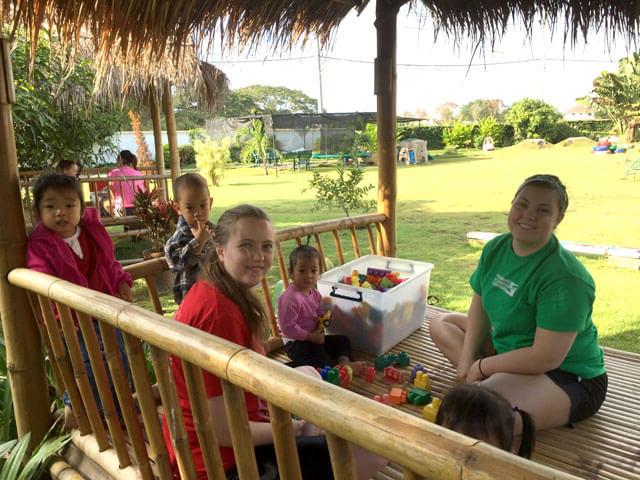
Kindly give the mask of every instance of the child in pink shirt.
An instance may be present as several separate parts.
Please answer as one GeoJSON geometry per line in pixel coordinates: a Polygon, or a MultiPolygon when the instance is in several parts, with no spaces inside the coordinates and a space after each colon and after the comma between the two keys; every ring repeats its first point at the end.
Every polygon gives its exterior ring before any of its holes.
{"type": "Polygon", "coordinates": [[[142,176],[141,172],[137,170],[137,158],[133,153],[128,150],[122,150],[118,157],[118,168],[111,170],[108,174],[109,177],[126,177],[127,181],[114,182],[110,182],[109,185],[114,209],[118,212],[124,212],[125,215],[135,215],[134,202],[136,190],[145,191],[146,187],[143,180],[134,180],[133,177],[142,176]]]}
{"type": "Polygon", "coordinates": [[[328,364],[349,364],[357,374],[362,368],[363,362],[351,362],[351,347],[348,337],[341,335],[326,335],[322,325],[318,325],[320,316],[324,313],[321,308],[322,298],[316,286],[320,271],[320,253],[314,248],[307,245],[296,247],[290,254],[289,273],[293,281],[278,300],[278,320],[287,353],[291,359],[290,366],[310,365],[317,368],[321,368],[328,364]]]}

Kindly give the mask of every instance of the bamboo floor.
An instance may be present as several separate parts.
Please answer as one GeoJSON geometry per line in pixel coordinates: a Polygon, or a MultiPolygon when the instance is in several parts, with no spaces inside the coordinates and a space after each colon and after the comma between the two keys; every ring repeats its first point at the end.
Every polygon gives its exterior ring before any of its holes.
{"type": "MultiPolygon", "coordinates": [[[[613,349],[605,349],[605,357],[609,378],[608,394],[604,405],[594,417],[570,427],[561,427],[538,433],[536,449],[532,460],[586,479],[640,479],[640,355],[613,349]]],[[[423,326],[391,350],[397,353],[405,350],[410,356],[412,366],[419,362],[428,369],[434,396],[441,397],[454,383],[454,371],[448,362],[435,347],[430,338],[429,331],[429,320],[444,310],[429,306],[423,326]]],[[[358,378],[354,379],[350,389],[369,398],[389,391],[389,385],[381,382],[381,374],[377,374],[377,381],[371,385],[358,378]]],[[[399,466],[391,464],[376,476],[376,480],[401,480],[404,476],[399,466]]],[[[421,416],[422,409],[409,405],[395,407],[414,415],[421,416]]],[[[283,362],[289,360],[281,349],[271,356],[283,362]]],[[[355,359],[372,361],[373,357],[359,354],[355,359]]]]}

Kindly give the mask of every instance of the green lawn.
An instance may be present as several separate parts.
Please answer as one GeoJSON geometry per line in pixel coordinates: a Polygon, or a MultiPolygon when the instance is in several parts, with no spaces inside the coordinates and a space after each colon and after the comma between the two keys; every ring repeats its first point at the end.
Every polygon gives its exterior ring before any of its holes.
{"type": "MultiPolygon", "coordinates": [[[[556,232],[559,238],[584,243],[640,247],[640,181],[622,180],[626,155],[592,156],[589,146],[555,147],[542,150],[533,150],[515,146],[488,154],[472,151],[437,156],[430,165],[400,166],[398,172],[397,256],[434,263],[429,293],[440,298],[440,307],[465,312],[471,295],[468,279],[479,258],[480,248],[468,245],[465,234],[470,231],[506,232],[506,212],[515,189],[526,176],[535,173],[552,173],[558,175],[568,187],[570,203],[565,219],[556,232]]],[[[213,190],[214,205],[212,215],[214,222],[224,209],[242,202],[253,203],[266,209],[278,228],[343,216],[339,210],[312,212],[314,193],[301,191],[307,187],[311,173],[283,171],[265,177],[261,168],[227,169],[222,186],[213,190]]],[[[640,271],[611,266],[606,260],[581,257],[594,278],[598,287],[594,315],[604,345],[640,353],[640,271]]],[[[376,167],[368,167],[365,178],[367,182],[377,183],[376,167]]],[[[350,243],[345,236],[345,246],[350,243]]]]}

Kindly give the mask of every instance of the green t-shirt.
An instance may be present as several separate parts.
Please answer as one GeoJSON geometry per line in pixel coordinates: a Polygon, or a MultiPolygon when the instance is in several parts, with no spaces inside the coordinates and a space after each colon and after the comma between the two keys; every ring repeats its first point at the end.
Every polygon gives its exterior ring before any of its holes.
{"type": "Polygon", "coordinates": [[[577,336],[569,352],[559,368],[583,378],[589,379],[605,373],[603,353],[598,344],[597,331],[592,319],[592,308],[595,296],[595,285],[591,276],[581,263],[569,252],[561,246],[554,235],[540,251],[524,257],[517,256],[512,250],[512,235],[508,233],[494,238],[485,245],[477,268],[470,278],[470,283],[475,292],[482,298],[482,304],[490,322],[493,345],[498,354],[533,345],[536,327],[559,332],[577,331],[577,336]]]}

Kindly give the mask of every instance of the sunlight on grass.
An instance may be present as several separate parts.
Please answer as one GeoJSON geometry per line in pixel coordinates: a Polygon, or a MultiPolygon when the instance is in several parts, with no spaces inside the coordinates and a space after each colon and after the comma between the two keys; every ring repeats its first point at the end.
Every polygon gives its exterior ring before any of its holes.
{"type": "MultiPolygon", "coordinates": [[[[467,244],[466,233],[470,231],[506,232],[506,214],[515,189],[526,176],[536,173],[554,173],[567,185],[570,199],[569,211],[556,233],[560,239],[593,244],[640,247],[640,224],[638,217],[640,202],[640,181],[623,180],[626,155],[593,156],[587,147],[555,147],[540,150],[511,147],[488,154],[476,151],[438,156],[430,165],[400,166],[398,172],[397,256],[436,264],[431,277],[430,294],[438,296],[442,307],[457,311],[466,311],[471,294],[468,279],[479,259],[480,248],[467,244]]],[[[307,190],[311,172],[282,171],[265,176],[262,169],[234,168],[226,171],[223,185],[212,190],[213,206],[211,217],[214,222],[225,209],[240,203],[252,203],[262,207],[269,213],[278,228],[341,217],[339,210],[313,212],[313,192],[307,190]]],[[[597,282],[597,296],[593,315],[604,345],[640,352],[640,272],[610,265],[606,260],[580,257],[597,282]]],[[[376,167],[366,167],[365,182],[377,185],[376,167]]],[[[327,237],[323,242],[328,256],[335,262],[334,242],[327,237]]],[[[366,232],[360,232],[362,250],[368,252],[366,232]]],[[[350,239],[345,235],[342,242],[346,250],[352,251],[350,239]]],[[[278,266],[274,264],[271,279],[275,278],[278,266]]],[[[293,245],[284,245],[285,255],[293,245]]],[[[353,254],[345,252],[350,260],[353,254]]]]}

